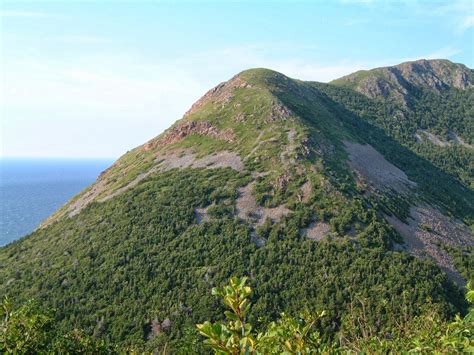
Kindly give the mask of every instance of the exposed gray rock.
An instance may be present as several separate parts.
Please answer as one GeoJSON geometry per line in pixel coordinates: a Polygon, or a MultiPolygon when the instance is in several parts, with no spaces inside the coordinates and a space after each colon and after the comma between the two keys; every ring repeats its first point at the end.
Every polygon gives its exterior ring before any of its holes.
{"type": "Polygon", "coordinates": [[[363,180],[370,185],[378,189],[387,191],[393,189],[401,193],[408,193],[410,189],[416,187],[416,183],[408,179],[407,175],[401,170],[386,160],[385,157],[368,144],[364,145],[356,143],[347,142],[344,142],[345,148],[349,155],[349,165],[358,175],[363,180]]]}
{"type": "Polygon", "coordinates": [[[411,217],[407,224],[392,216],[385,216],[386,220],[400,233],[404,239],[406,250],[412,254],[420,258],[429,257],[433,259],[441,268],[447,272],[450,277],[460,284],[464,282],[462,278],[455,267],[452,259],[449,255],[442,247],[443,244],[458,248],[468,246],[474,246],[474,240],[469,228],[462,222],[448,218],[438,210],[427,206],[422,207],[411,207],[410,212],[411,217]]]}
{"type": "Polygon", "coordinates": [[[330,229],[328,224],[323,222],[313,222],[306,228],[301,230],[301,235],[306,236],[307,238],[319,241],[323,239],[327,236],[330,235],[330,229]]]}

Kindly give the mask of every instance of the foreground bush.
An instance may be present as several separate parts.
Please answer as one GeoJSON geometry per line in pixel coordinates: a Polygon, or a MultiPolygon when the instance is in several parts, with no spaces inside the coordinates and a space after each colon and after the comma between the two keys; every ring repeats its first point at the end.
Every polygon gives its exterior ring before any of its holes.
{"type": "Polygon", "coordinates": [[[34,301],[30,301],[18,308],[14,309],[9,299],[5,298],[1,306],[0,313],[1,324],[0,325],[0,353],[25,354],[50,353],[59,354],[70,353],[75,354],[79,353],[108,354],[114,350],[102,342],[97,341],[85,335],[81,332],[77,330],[69,333],[62,333],[58,330],[51,311],[46,311],[40,308],[38,304],[34,301]]]}
{"type": "Polygon", "coordinates": [[[466,299],[471,305],[467,315],[463,319],[458,315],[453,322],[449,323],[443,321],[435,310],[428,307],[422,316],[415,317],[402,324],[398,328],[382,337],[373,336],[364,321],[364,314],[356,311],[349,314],[338,338],[322,337],[317,325],[319,320],[325,316],[324,312],[315,315],[305,314],[296,319],[283,314],[278,321],[270,323],[262,332],[257,332],[247,320],[247,315],[250,309],[249,297],[252,289],[246,285],[247,278],[234,278],[222,289],[214,288],[212,293],[221,298],[230,311],[225,311],[226,322],[207,322],[197,325],[198,330],[206,338],[203,342],[218,354],[283,354],[337,353],[349,351],[367,353],[412,352],[435,353],[474,353],[474,293],[469,284],[466,299]]]}

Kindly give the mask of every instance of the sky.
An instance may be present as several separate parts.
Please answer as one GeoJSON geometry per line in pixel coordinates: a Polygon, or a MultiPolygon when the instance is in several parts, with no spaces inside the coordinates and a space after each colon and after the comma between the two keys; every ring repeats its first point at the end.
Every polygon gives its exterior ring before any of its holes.
{"type": "Polygon", "coordinates": [[[427,1],[349,0],[314,1],[82,1],[27,2],[2,0],[0,6],[0,157],[61,157],[88,158],[105,157],[116,158],[160,133],[181,117],[190,106],[209,89],[243,70],[254,67],[267,67],[299,79],[326,82],[358,70],[397,64],[407,60],[445,58],[474,68],[474,0],[427,1]]]}

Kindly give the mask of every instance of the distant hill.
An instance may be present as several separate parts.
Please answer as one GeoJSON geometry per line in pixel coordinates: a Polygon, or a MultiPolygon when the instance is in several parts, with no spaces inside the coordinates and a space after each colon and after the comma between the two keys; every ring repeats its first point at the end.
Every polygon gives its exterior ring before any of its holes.
{"type": "Polygon", "coordinates": [[[453,175],[467,186],[474,188],[474,71],[461,64],[456,64],[446,60],[420,60],[404,63],[391,67],[379,68],[367,71],[360,71],[336,80],[330,83],[339,87],[354,90],[368,98],[358,97],[351,94],[346,96],[345,91],[335,90],[332,85],[325,91],[335,99],[342,101],[347,108],[379,127],[398,141],[446,172],[453,175]]]}
{"type": "Polygon", "coordinates": [[[331,82],[332,84],[340,86],[345,86],[355,90],[371,98],[395,96],[401,96],[408,95],[410,91],[416,88],[441,92],[452,89],[466,90],[474,87],[474,71],[461,64],[453,63],[447,60],[421,60],[402,63],[395,66],[378,68],[370,70],[359,71],[331,82]]]}
{"type": "Polygon", "coordinates": [[[97,181],[62,207],[29,236],[0,249],[0,295],[11,294],[19,301],[32,297],[59,310],[63,328],[78,326],[97,337],[151,349],[169,344],[178,350],[183,341],[197,336],[193,324],[220,316],[222,308],[209,293],[213,285],[222,284],[232,275],[248,275],[257,292],[252,296],[256,323],[270,322],[282,311],[294,314],[304,309],[326,309],[329,315],[321,326],[336,335],[344,327],[345,317],[355,298],[362,301],[366,318],[381,335],[396,326],[399,317],[416,315],[428,296],[446,317],[466,308],[459,286],[472,277],[474,208],[473,155],[473,70],[444,60],[421,61],[355,73],[328,84],[295,80],[268,69],[248,69],[209,91],[175,124],[159,136],[125,154],[98,177],[97,181]]]}

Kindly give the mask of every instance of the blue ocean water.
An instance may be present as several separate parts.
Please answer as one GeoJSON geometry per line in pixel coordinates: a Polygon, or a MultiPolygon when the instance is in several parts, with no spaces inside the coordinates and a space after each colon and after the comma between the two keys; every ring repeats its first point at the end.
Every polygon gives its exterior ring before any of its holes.
{"type": "Polygon", "coordinates": [[[45,219],[72,197],[93,182],[100,173],[114,162],[110,159],[24,159],[2,158],[0,162],[0,246],[4,245],[30,233],[45,219]]]}

